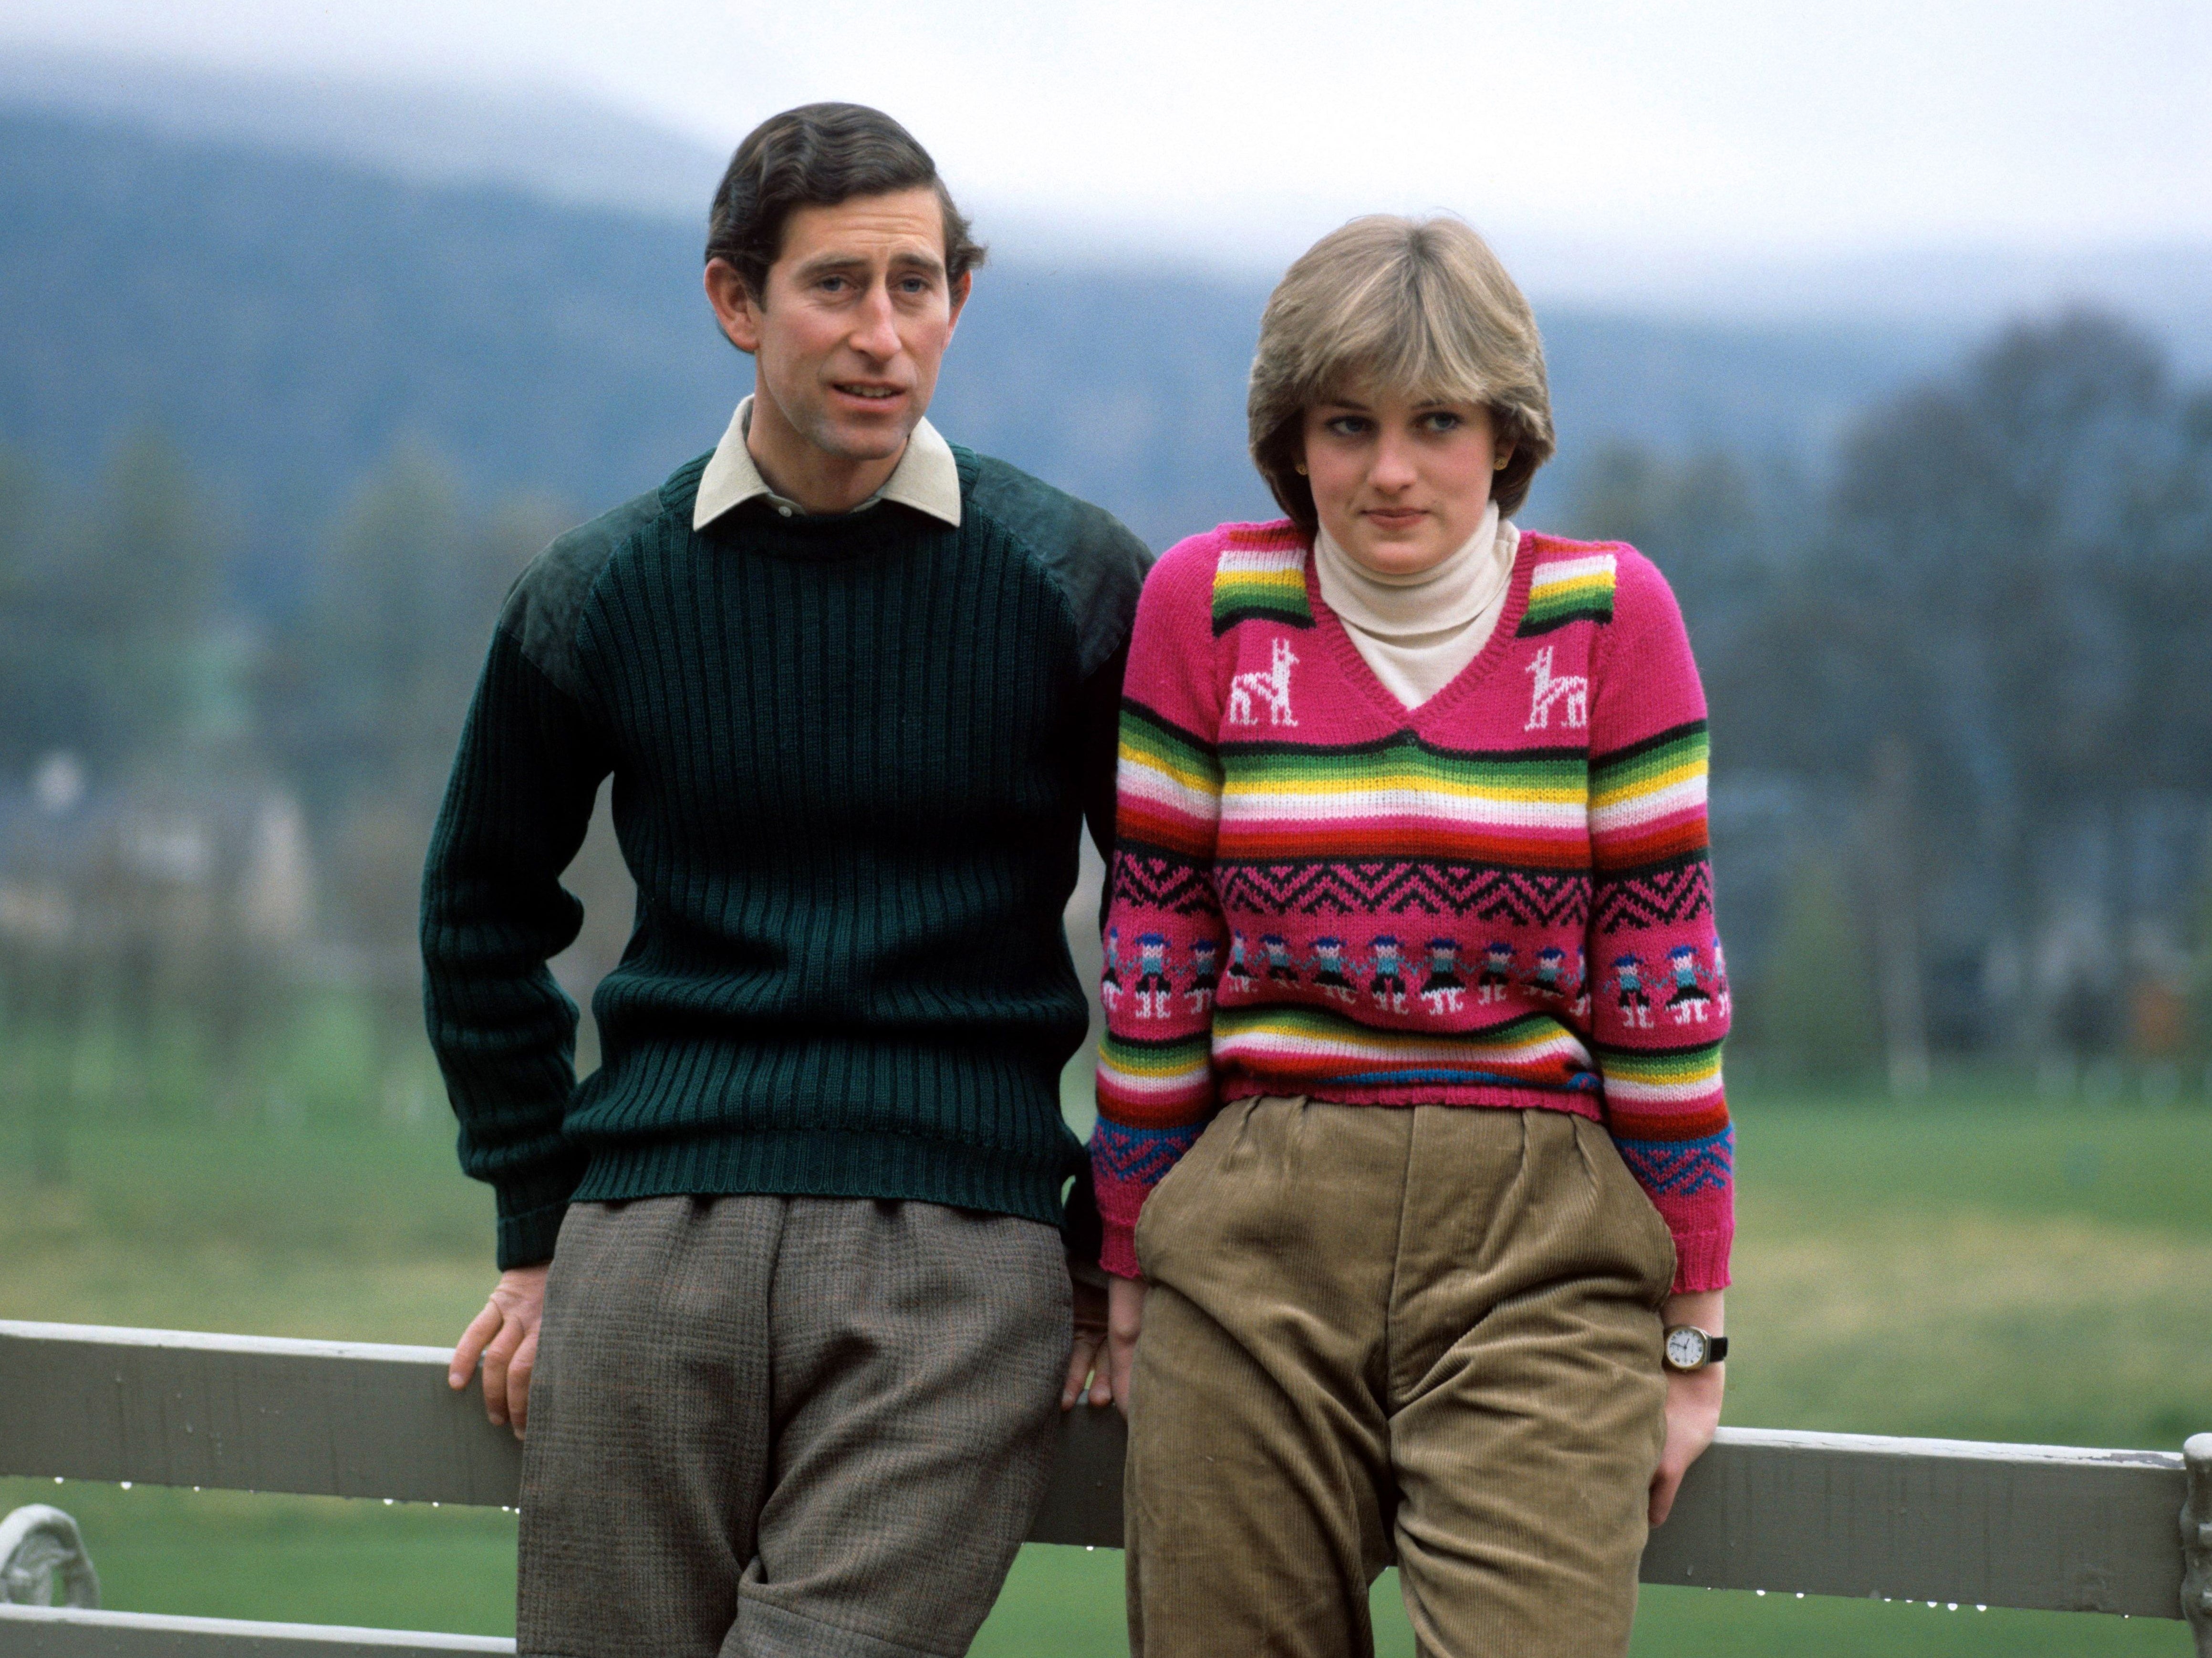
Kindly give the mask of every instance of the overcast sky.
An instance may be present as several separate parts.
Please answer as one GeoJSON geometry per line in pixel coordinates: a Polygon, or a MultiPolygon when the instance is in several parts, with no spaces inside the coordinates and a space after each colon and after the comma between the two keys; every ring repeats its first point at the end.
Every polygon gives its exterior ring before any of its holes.
{"type": "Polygon", "coordinates": [[[725,149],[763,113],[811,98],[852,98],[890,108],[932,148],[955,187],[992,206],[1186,246],[1291,242],[1361,209],[1448,207],[1516,240],[1672,252],[1800,254],[1993,243],[2047,251],[2118,241],[2212,241],[2212,0],[1858,0],[1850,6],[1565,0],[1509,7],[1451,0],[1286,0],[1021,4],[1002,0],[794,0],[780,6],[686,0],[9,0],[0,39],[121,50],[215,65],[578,89],[725,149]]]}

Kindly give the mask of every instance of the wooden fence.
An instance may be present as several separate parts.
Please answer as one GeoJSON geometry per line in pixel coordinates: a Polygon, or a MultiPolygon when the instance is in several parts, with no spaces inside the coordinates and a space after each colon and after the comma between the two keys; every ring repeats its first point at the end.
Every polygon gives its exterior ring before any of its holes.
{"type": "MultiPolygon", "coordinates": [[[[1641,1570],[1647,1582],[2179,1619],[2188,1615],[2203,1658],[2212,1653],[2212,1433],[2191,1440],[2186,1455],[1726,1428],[1686,1480],[1672,1520],[1654,1534],[1641,1570]]],[[[444,1350],[0,1321],[0,1474],[511,1507],[518,1502],[520,1448],[510,1434],[487,1423],[477,1392],[448,1389],[444,1350]]],[[[126,1658],[313,1658],[514,1650],[512,1643],[478,1637],[0,1605],[0,1654],[126,1658]]],[[[1117,1413],[1080,1407],[1066,1419],[1059,1469],[1031,1536],[1039,1542],[1119,1546],[1122,1431],[1117,1413]]]]}

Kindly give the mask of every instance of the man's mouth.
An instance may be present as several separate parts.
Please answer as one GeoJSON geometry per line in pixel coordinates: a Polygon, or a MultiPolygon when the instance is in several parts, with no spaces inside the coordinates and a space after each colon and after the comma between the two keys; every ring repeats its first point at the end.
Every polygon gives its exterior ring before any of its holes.
{"type": "Polygon", "coordinates": [[[852,383],[836,383],[835,389],[843,394],[871,401],[890,401],[902,395],[902,388],[852,383]]]}

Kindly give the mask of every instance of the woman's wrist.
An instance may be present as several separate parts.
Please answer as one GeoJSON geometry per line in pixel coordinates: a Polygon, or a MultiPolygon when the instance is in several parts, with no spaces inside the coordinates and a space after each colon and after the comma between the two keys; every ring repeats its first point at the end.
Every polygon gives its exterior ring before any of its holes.
{"type": "Polygon", "coordinates": [[[1662,1308],[1662,1322],[1668,1328],[1684,1324],[1702,1329],[1711,1336],[1725,1333],[1724,1291],[1712,1291],[1678,1293],[1668,1297],[1662,1308]]]}

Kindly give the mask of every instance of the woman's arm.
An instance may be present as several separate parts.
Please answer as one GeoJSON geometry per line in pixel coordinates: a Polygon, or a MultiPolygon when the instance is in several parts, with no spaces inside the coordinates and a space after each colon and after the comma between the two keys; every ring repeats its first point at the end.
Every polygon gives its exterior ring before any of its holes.
{"type": "Polygon", "coordinates": [[[1734,1226],[1733,1131],[1721,1078],[1721,1046],[1730,1023],[1730,993],[1713,910],[1706,812],[1707,740],[1705,698],[1675,598],[1657,570],[1631,549],[1619,547],[1613,618],[1605,625],[1592,665],[1589,817],[1595,890],[1586,943],[1592,1054],[1602,1080],[1607,1125],[1625,1163],[1668,1225],[1676,1247],[1675,1295],[1721,1290],[1727,1284],[1734,1226]]]}
{"type": "MultiPolygon", "coordinates": [[[[1686,1473],[1711,1442],[1718,1424],[1724,1388],[1725,1363],[1688,1372],[1668,1370],[1665,1445],[1650,1489],[1649,1522],[1656,1527],[1668,1518],[1686,1473]]],[[[1715,1291],[1671,1296],[1662,1314],[1665,1326],[1692,1325],[1714,1335],[1724,1334],[1723,1291],[1715,1291]]]]}
{"type": "MultiPolygon", "coordinates": [[[[1140,1297],[1134,1225],[1147,1196],[1199,1136],[1216,1104],[1210,1054],[1213,987],[1227,960],[1227,934],[1211,878],[1222,781],[1215,740],[1220,725],[1211,616],[1214,538],[1200,537],[1170,551],[1146,580],[1131,638],[1121,723],[1115,853],[1110,865],[1103,994],[1106,1019],[1097,1079],[1098,1116],[1090,1146],[1103,1236],[1100,1265],[1109,1276],[1106,1361],[1089,1380],[1091,1402],[1123,1401],[1140,1297]]],[[[1063,1403],[1072,1404],[1083,1388],[1074,1369],[1096,1358],[1096,1350],[1073,1363],[1063,1403]]]]}

